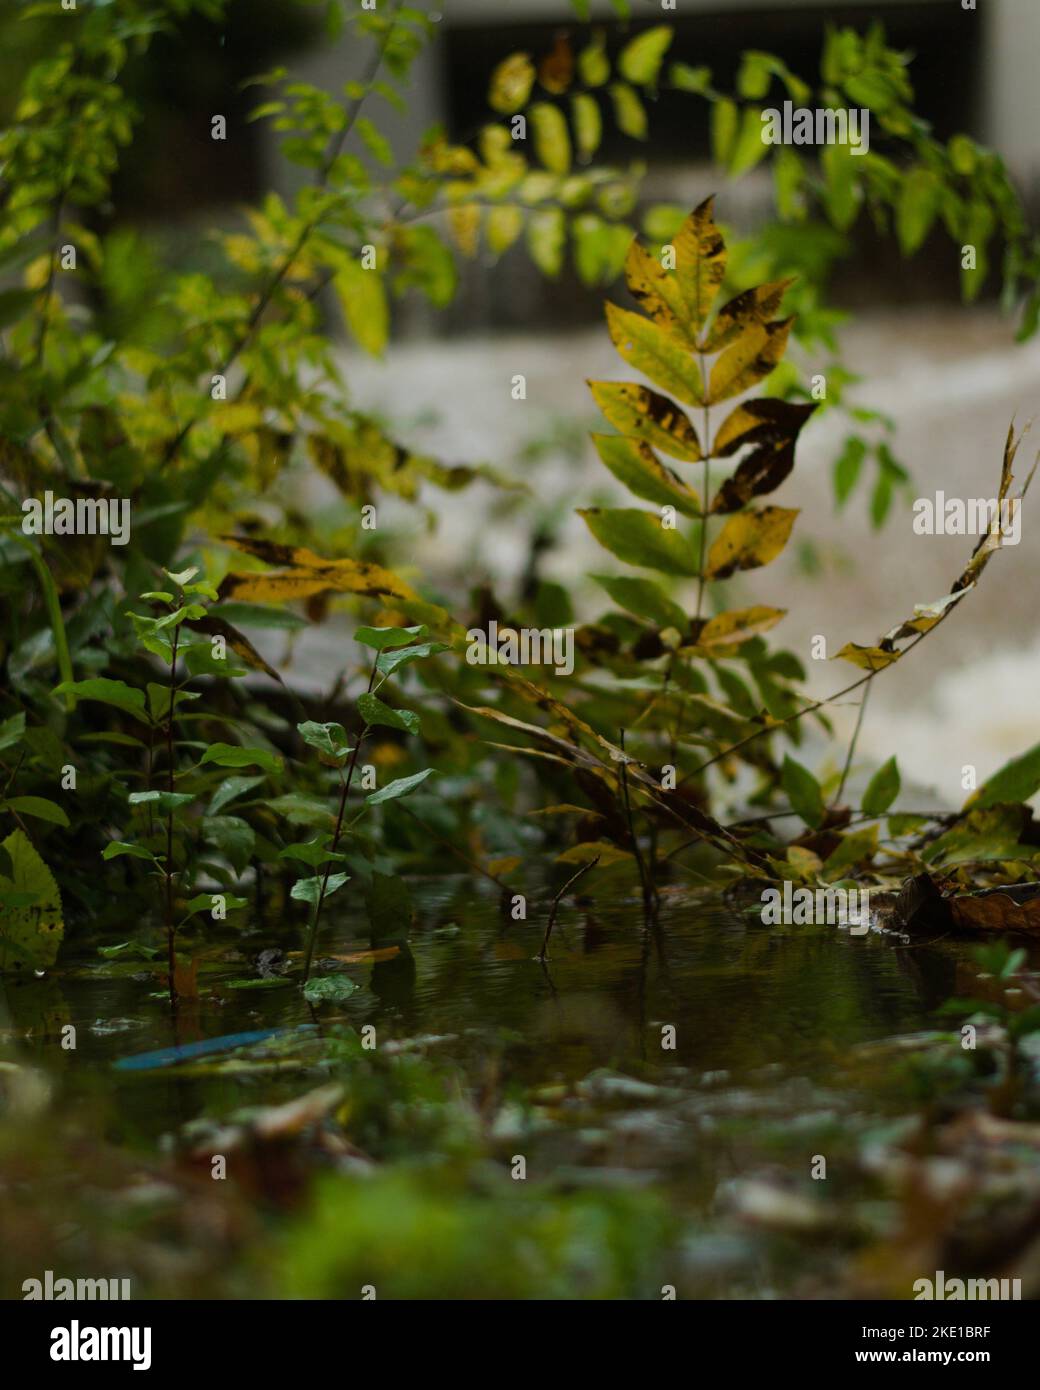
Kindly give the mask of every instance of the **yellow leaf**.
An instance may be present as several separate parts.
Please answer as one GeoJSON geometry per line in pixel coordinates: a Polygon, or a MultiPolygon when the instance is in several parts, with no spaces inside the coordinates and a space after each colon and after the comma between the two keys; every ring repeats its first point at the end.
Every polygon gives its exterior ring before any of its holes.
{"type": "Polygon", "coordinates": [[[725,274],[727,255],[724,241],[713,220],[713,198],[708,198],[687,218],[670,245],[674,251],[675,270],[665,269],[666,262],[651,255],[637,242],[633,243],[626,266],[626,276],[630,291],[650,316],[663,326],[682,335],[694,346],[706,320],[725,274]]]}
{"type": "Polygon", "coordinates": [[[847,643],[836,655],[834,659],[843,659],[862,669],[869,671],[881,671],[899,659],[900,653],[896,651],[885,651],[880,648],[851,643],[847,643]]]}
{"type": "Polygon", "coordinates": [[[712,367],[708,393],[708,405],[714,404],[747,390],[772,372],[783,357],[793,318],[769,324],[752,324],[745,328],[739,339],[723,352],[712,367]]]}
{"type": "Polygon", "coordinates": [[[486,226],[486,238],[488,246],[494,254],[499,255],[505,252],[517,239],[523,231],[524,220],[522,210],[514,204],[493,207],[488,214],[486,226]]]}
{"type": "Polygon", "coordinates": [[[754,635],[771,629],[786,615],[786,611],[764,605],[759,605],[743,610],[735,610],[718,615],[707,621],[696,636],[696,646],[715,646],[742,642],[754,635]]]}
{"type": "Polygon", "coordinates": [[[389,328],[389,308],[385,289],[381,275],[375,269],[366,269],[355,261],[346,260],[336,274],[333,281],[350,333],[364,350],[375,356],[381,355],[386,345],[389,328]]]}
{"type": "Polygon", "coordinates": [[[218,592],[222,600],[233,598],[242,601],[274,602],[308,597],[329,590],[374,596],[387,595],[402,599],[416,598],[414,591],[394,574],[373,563],[346,559],[331,559],[322,557],[307,549],[248,537],[224,536],[225,542],[269,564],[284,566],[281,570],[249,573],[228,573],[220,584],[218,592]]]}
{"type": "Polygon", "coordinates": [[[498,65],[492,74],[488,100],[493,109],[504,114],[513,114],[521,110],[528,100],[537,72],[527,52],[518,52],[509,56],[498,65]]]}
{"type": "Polygon", "coordinates": [[[793,278],[765,284],[741,293],[720,308],[712,323],[704,344],[704,352],[715,353],[727,347],[751,324],[766,324],[778,310],[785,291],[793,282],[793,278]]]}
{"type": "Polygon", "coordinates": [[[569,172],[571,165],[571,142],[567,123],[561,111],[553,104],[541,102],[535,104],[528,113],[533,130],[535,152],[542,165],[552,173],[564,175],[569,172]]]}
{"type": "Polygon", "coordinates": [[[626,361],[680,401],[695,406],[703,405],[703,390],[699,368],[689,351],[671,334],[646,317],[620,308],[608,302],[606,312],[610,335],[619,353],[626,361]]]}
{"type": "Polygon", "coordinates": [[[475,257],[478,250],[481,219],[481,210],[478,204],[470,203],[449,208],[447,218],[449,229],[453,240],[463,254],[470,258],[475,257]]]}
{"type": "Polygon", "coordinates": [[[621,383],[589,381],[589,385],[595,400],[610,423],[624,435],[639,439],[672,457],[687,462],[696,462],[702,457],[696,432],[688,417],[667,398],[645,387],[632,383],[621,383]]]}
{"type": "Polygon", "coordinates": [[[770,506],[759,510],[739,513],[729,519],[710,547],[706,576],[713,579],[723,579],[737,571],[759,567],[768,563],[781,553],[788,539],[798,510],[770,506]]]}

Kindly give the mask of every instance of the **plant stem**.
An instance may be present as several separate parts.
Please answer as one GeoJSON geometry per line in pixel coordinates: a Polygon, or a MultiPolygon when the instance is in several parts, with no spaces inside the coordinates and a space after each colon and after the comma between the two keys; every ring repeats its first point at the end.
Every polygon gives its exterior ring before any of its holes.
{"type": "MultiPolygon", "coordinates": [[[[701,616],[705,586],[705,577],[707,546],[707,530],[708,498],[710,487],[710,436],[709,407],[705,403],[703,411],[703,439],[702,443],[703,461],[703,490],[700,540],[699,577],[696,617],[699,621],[701,616]]],[[[707,396],[707,379],[704,353],[699,353],[702,392],[707,396]]]]}
{"type": "MultiPolygon", "coordinates": [[[[653,886],[648,876],[636,833],[631,810],[626,763],[622,762],[620,776],[624,805],[628,827],[638,868],[645,910],[649,911],[653,897],[653,886]]],[[[621,728],[619,742],[623,752],[625,747],[625,730],[621,728]]]]}
{"type": "Polygon", "coordinates": [[[598,864],[600,856],[596,857],[580,867],[574,875],[568,880],[554,897],[551,908],[539,956],[539,960],[544,963],[551,934],[561,900],[578,880],[598,864]]]}
{"type": "MultiPolygon", "coordinates": [[[[166,892],[166,917],[168,956],[169,990],[171,1008],[176,1009],[178,1003],[175,981],[175,929],[173,919],[173,828],[174,808],[171,802],[167,815],[167,844],[165,866],[166,892]]],[[[172,642],[169,687],[170,702],[167,717],[168,792],[172,794],[175,788],[173,721],[176,688],[175,677],[179,638],[179,628],[175,628],[172,642]]]]}
{"type": "Polygon", "coordinates": [[[864,717],[865,710],[872,684],[869,680],[864,689],[859,706],[857,718],[837,791],[832,806],[839,804],[844,791],[864,717]]]}
{"type": "MultiPolygon", "coordinates": [[[[332,854],[336,852],[342,830],[348,796],[361,745],[369,729],[369,724],[364,724],[350,757],[346,777],[343,781],[337,819],[331,847],[332,854]]],[[[322,910],[333,862],[331,858],[326,864],[310,930],[305,960],[303,984],[306,984],[309,978],[322,910]]],[[[377,672],[378,652],[377,652],[369,679],[368,691],[371,692],[377,672]]]]}

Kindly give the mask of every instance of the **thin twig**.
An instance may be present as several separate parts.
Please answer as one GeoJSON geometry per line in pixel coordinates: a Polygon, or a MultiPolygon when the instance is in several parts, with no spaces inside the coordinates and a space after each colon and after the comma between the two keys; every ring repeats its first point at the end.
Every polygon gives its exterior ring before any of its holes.
{"type": "Polygon", "coordinates": [[[865,688],[859,704],[857,719],[849,746],[839,785],[833,803],[834,807],[840,803],[851,767],[854,754],[863,721],[866,706],[872,686],[869,681],[865,688]]]}
{"type": "Polygon", "coordinates": [[[577,871],[563,886],[555,896],[551,905],[549,916],[538,960],[544,963],[547,957],[547,949],[559,906],[562,899],[576,882],[585,874],[597,865],[601,856],[597,856],[580,867],[577,871]]]}

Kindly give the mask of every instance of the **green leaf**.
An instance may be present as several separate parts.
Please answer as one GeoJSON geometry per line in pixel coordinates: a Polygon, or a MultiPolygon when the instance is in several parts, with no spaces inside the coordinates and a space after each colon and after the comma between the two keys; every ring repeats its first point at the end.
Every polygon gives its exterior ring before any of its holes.
{"type": "Polygon", "coordinates": [[[602,117],[597,99],[588,93],[576,93],[571,99],[573,122],[577,147],[580,158],[586,162],[592,158],[599,147],[602,136],[602,117]]]}
{"type": "MultiPolygon", "coordinates": [[[[291,898],[316,905],[321,895],[321,888],[324,875],[318,875],[313,877],[297,880],[290,892],[291,898]]],[[[330,874],[327,881],[324,897],[329,897],[347,882],[350,876],[344,873],[330,874]]]]}
{"type": "Polygon", "coordinates": [[[135,857],[150,860],[156,863],[156,856],[142,845],[120,841],[111,841],[105,847],[102,853],[102,858],[106,861],[125,856],[135,857]]]}
{"type": "Polygon", "coordinates": [[[781,774],[781,784],[790,801],[793,810],[812,828],[817,828],[823,819],[824,805],[821,787],[815,777],[802,765],[786,754],[781,774]]]}
{"type": "Polygon", "coordinates": [[[768,147],[763,140],[761,115],[757,107],[744,107],[737,135],[732,144],[728,164],[728,172],[732,178],[738,178],[753,168],[765,157],[768,147]]]}
{"type": "Polygon", "coordinates": [[[623,608],[639,617],[645,618],[662,628],[674,628],[682,632],[688,628],[688,620],[683,610],[667,596],[663,589],[652,580],[640,577],[608,576],[593,574],[591,578],[603,587],[610,597],[623,608]]]}
{"type": "Polygon", "coordinates": [[[150,723],[145,707],[145,693],[131,687],[121,681],[98,677],[79,681],[66,681],[56,687],[52,693],[56,695],[70,694],[78,699],[95,701],[116,707],[144,723],[150,723]]]}
{"type": "Polygon", "coordinates": [[[310,721],[297,724],[297,730],[306,744],[317,749],[324,759],[329,759],[332,765],[340,765],[352,750],[347,743],[347,736],[342,726],[337,723],[318,723],[310,721]]]}
{"type": "Polygon", "coordinates": [[[286,846],[279,853],[279,857],[301,861],[313,869],[331,861],[343,861],[347,857],[342,851],[334,851],[326,845],[328,835],[321,835],[310,841],[297,843],[286,846]]]}
{"type": "Polygon", "coordinates": [[[834,485],[836,502],[839,508],[843,506],[856,485],[867,453],[867,446],[864,440],[858,436],[848,436],[846,440],[841,454],[835,464],[834,471],[834,485]]]}
{"type": "Polygon", "coordinates": [[[0,330],[5,329],[22,317],[29,309],[35,300],[37,291],[29,290],[7,289],[0,292],[0,330]]]}
{"type": "Polygon", "coordinates": [[[595,88],[603,85],[608,81],[611,71],[610,62],[607,55],[605,34],[603,30],[595,30],[589,44],[578,56],[578,70],[582,82],[586,87],[595,88]]]}
{"type": "Polygon", "coordinates": [[[677,90],[699,95],[706,95],[711,83],[712,72],[708,66],[693,67],[681,62],[674,62],[669,69],[669,84],[677,90]]]}
{"type": "Polygon", "coordinates": [[[396,627],[375,628],[371,627],[361,627],[354,632],[354,640],[380,651],[407,645],[419,637],[428,636],[428,628],[425,624],[406,628],[396,627]]]}
{"type": "Polygon", "coordinates": [[[214,764],[218,766],[238,768],[249,766],[258,766],[270,773],[278,773],[282,768],[284,760],[278,755],[261,748],[249,748],[217,742],[210,747],[202,757],[200,765],[214,764]]]}
{"type": "Polygon", "coordinates": [[[380,654],[376,663],[378,671],[385,676],[389,676],[403,666],[450,649],[448,644],[435,642],[387,651],[380,654]]]}
{"type": "Polygon", "coordinates": [[[158,949],[137,941],[129,941],[110,946],[98,948],[98,954],[105,958],[118,958],[150,960],[154,959],[160,954],[158,949]]]}
{"type": "Polygon", "coordinates": [[[865,814],[872,816],[879,816],[884,814],[898,796],[901,782],[895,756],[888,759],[877,771],[872,778],[863,796],[862,809],[865,814]]]}
{"type": "Polygon", "coordinates": [[[141,792],[131,793],[128,798],[129,804],[133,806],[145,804],[155,805],[159,811],[165,813],[177,810],[193,801],[195,797],[190,793],[178,793],[155,789],[141,792]]]}
{"type": "Polygon", "coordinates": [[[256,837],[252,826],[239,816],[204,816],[201,823],[202,834],[206,843],[212,845],[227,858],[239,875],[243,873],[253,856],[256,837]]]}
{"type": "Polygon", "coordinates": [[[634,88],[623,82],[611,83],[609,90],[614,106],[615,119],[620,130],[632,138],[641,140],[646,138],[648,130],[648,120],[644,105],[634,88]]]}
{"type": "Polygon", "coordinates": [[[0,877],[0,900],[5,900],[0,915],[0,973],[45,970],[54,964],[64,933],[61,895],[54,877],[23,831],[17,829],[3,841],[2,847],[11,868],[10,874],[0,877]]]}
{"type": "Polygon", "coordinates": [[[3,809],[34,817],[65,827],[69,827],[69,820],[64,810],[52,801],[36,796],[21,796],[8,799],[1,804],[3,809]]]}
{"type": "Polygon", "coordinates": [[[673,40],[673,31],[670,25],[660,25],[644,31],[626,45],[619,56],[618,67],[621,74],[630,82],[645,86],[656,84],[664,56],[673,40]]]}
{"type": "Polygon", "coordinates": [[[535,152],[542,165],[551,172],[561,175],[569,173],[571,165],[571,147],[570,136],[566,120],[559,108],[553,104],[539,101],[530,108],[529,117],[533,130],[535,152]]]}
{"type": "Polygon", "coordinates": [[[385,286],[378,269],[366,269],[357,261],[347,259],[340,265],[333,282],[349,330],[359,345],[372,356],[381,356],[386,346],[389,333],[389,309],[385,286]]]}
{"type": "Polygon", "coordinates": [[[25,732],[25,712],[19,712],[0,724],[0,751],[15,745],[21,740],[25,732]]]}
{"type": "Polygon", "coordinates": [[[540,271],[550,279],[558,276],[562,267],[566,238],[566,220],[561,208],[547,208],[535,211],[529,218],[526,229],[526,242],[531,259],[540,271]]]}
{"type": "Polygon", "coordinates": [[[214,907],[214,899],[222,898],[225,910],[236,910],[247,906],[249,901],[247,898],[239,897],[229,893],[217,891],[218,892],[204,893],[195,896],[186,904],[184,909],[186,913],[191,914],[201,911],[212,912],[214,907]]]}
{"type": "Polygon", "coordinates": [[[237,627],[248,626],[269,629],[282,629],[296,631],[307,627],[307,620],[295,612],[258,603],[252,603],[230,601],[210,608],[210,615],[237,627]]]}
{"type": "Polygon", "coordinates": [[[896,229],[903,256],[910,255],[922,245],[938,212],[942,186],[938,176],[930,170],[923,168],[916,168],[909,171],[903,180],[896,209],[896,229]]]}
{"type": "Polygon", "coordinates": [[[420,730],[420,719],[418,714],[409,710],[399,710],[389,707],[374,694],[366,693],[358,697],[357,706],[358,711],[367,726],[382,726],[406,731],[413,734],[418,734],[420,730]]]}
{"type": "Polygon", "coordinates": [[[308,981],[303,990],[303,996],[309,1003],[334,1003],[344,1001],[354,993],[358,986],[344,973],[330,976],[318,977],[308,981]]]}
{"type": "Polygon", "coordinates": [[[681,513],[690,517],[699,517],[701,513],[699,496],[685,485],[672,469],[663,464],[644,441],[616,435],[593,434],[592,439],[601,459],[610,472],[637,497],[661,505],[672,505],[681,513]]]}
{"type": "Polygon", "coordinates": [[[433,227],[426,226],[404,227],[395,228],[395,270],[400,259],[402,264],[394,279],[394,291],[398,295],[410,287],[418,289],[434,307],[445,308],[453,302],[458,282],[458,273],[452,252],[433,227]]]}
{"type": "Polygon", "coordinates": [[[1017,804],[1029,800],[1040,788],[1040,745],[1039,743],[1007,763],[988,779],[973,797],[969,798],[965,806],[981,810],[998,804],[1007,803],[1017,804]]]}
{"type": "Polygon", "coordinates": [[[655,514],[635,509],[596,509],[578,509],[597,541],[624,562],[674,575],[695,576],[698,572],[698,559],[690,540],[675,530],[665,530],[655,514]]]}
{"type": "Polygon", "coordinates": [[[216,815],[225,806],[238,797],[253,789],[264,781],[264,776],[240,777],[233,776],[224,779],[220,782],[210,802],[208,810],[210,815],[216,815]]]}
{"type": "Polygon", "coordinates": [[[435,773],[436,769],[426,769],[411,776],[395,780],[384,787],[370,794],[366,799],[367,804],[376,804],[404,797],[435,773]]]}

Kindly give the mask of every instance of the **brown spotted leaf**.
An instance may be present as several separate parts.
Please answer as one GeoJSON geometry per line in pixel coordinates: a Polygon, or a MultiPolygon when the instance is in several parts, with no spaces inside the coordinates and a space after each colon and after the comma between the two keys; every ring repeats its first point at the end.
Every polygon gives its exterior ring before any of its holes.
{"type": "Polygon", "coordinates": [[[349,592],[370,596],[388,595],[399,599],[415,599],[415,592],[393,573],[373,563],[348,559],[329,559],[304,548],[248,537],[224,536],[225,542],[269,564],[284,567],[276,571],[229,573],[220,584],[218,592],[221,600],[235,599],[241,601],[274,602],[305,598],[327,591],[349,592]]]}
{"type": "Polygon", "coordinates": [[[716,404],[749,389],[774,371],[784,354],[793,319],[789,318],[766,325],[754,323],[745,328],[737,340],[718,357],[712,368],[707,399],[709,405],[716,404]]]}
{"type": "Polygon", "coordinates": [[[652,380],[657,385],[680,401],[696,407],[703,405],[703,388],[699,367],[690,350],[673,335],[645,316],[622,309],[608,302],[606,312],[610,335],[621,356],[632,366],[652,380]]]}
{"type": "Polygon", "coordinates": [[[760,567],[770,562],[781,553],[790,535],[798,510],[770,506],[758,510],[739,513],[729,519],[709,549],[706,575],[712,579],[723,579],[737,571],[760,567]]]}
{"type": "Polygon", "coordinates": [[[668,398],[638,384],[590,381],[589,385],[595,400],[607,419],[621,434],[640,440],[672,457],[684,462],[697,462],[701,457],[700,444],[694,427],[686,415],[668,398]]]}
{"type": "Polygon", "coordinates": [[[713,198],[707,198],[686,220],[671,244],[675,254],[675,270],[666,269],[662,260],[647,252],[638,241],[633,241],[625,265],[628,288],[653,320],[695,346],[724,278],[727,258],[724,240],[713,220],[713,198]]]}
{"type": "Polygon", "coordinates": [[[712,323],[704,342],[704,352],[716,353],[730,346],[748,326],[755,324],[764,325],[778,312],[785,291],[793,282],[793,278],[765,284],[741,293],[720,308],[712,323]]]}
{"type": "Polygon", "coordinates": [[[695,642],[698,647],[712,647],[742,642],[773,627],[786,615],[786,611],[765,605],[757,605],[747,609],[729,611],[702,622],[695,634],[695,642]]]}

